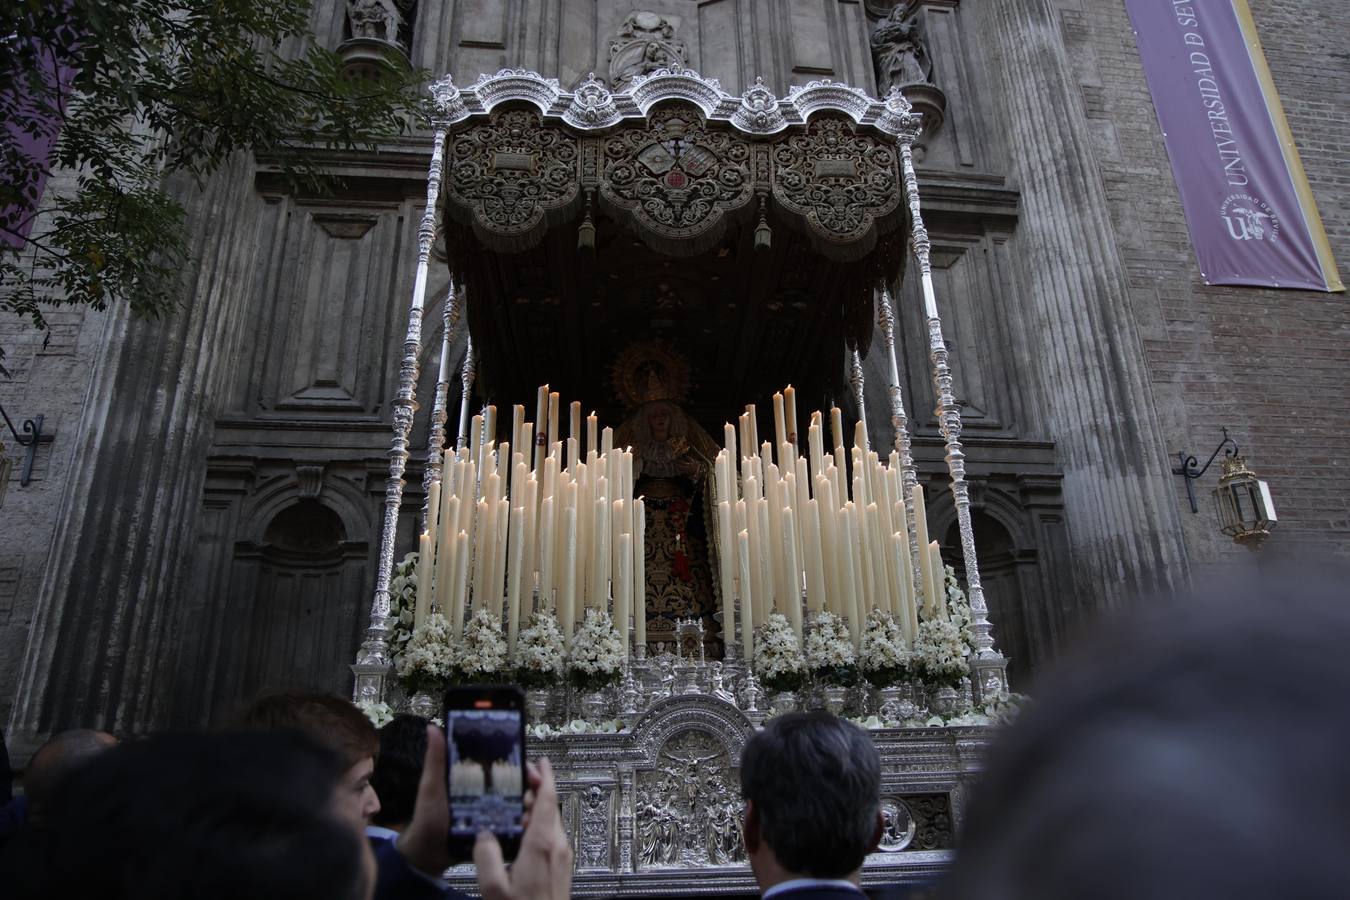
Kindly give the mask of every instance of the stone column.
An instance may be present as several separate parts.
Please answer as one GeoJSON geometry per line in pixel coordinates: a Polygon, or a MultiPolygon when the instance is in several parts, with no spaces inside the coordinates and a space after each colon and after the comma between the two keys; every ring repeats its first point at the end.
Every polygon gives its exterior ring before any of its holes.
{"type": "Polygon", "coordinates": [[[1010,152],[1011,178],[1022,193],[1022,210],[1014,240],[1022,259],[1022,300],[1036,343],[1028,349],[1046,407],[1048,428],[1062,458],[1068,530],[1081,575],[1077,588],[1091,605],[1129,603],[1155,590],[1181,587],[1186,581],[1187,565],[1166,450],[1152,398],[1144,353],[1129,303],[1127,276],[1118,248],[1080,94],[1062,39],[1058,14],[1051,0],[1003,0],[972,5],[989,59],[988,82],[1003,120],[986,122],[986,127],[1004,129],[1010,152]]]}
{"type": "Polygon", "coordinates": [[[244,330],[239,323],[254,283],[258,250],[255,229],[262,201],[253,189],[253,165],[241,159],[226,167],[201,189],[187,179],[177,180],[177,193],[187,208],[188,245],[195,253],[182,278],[182,304],[159,320],[132,320],[123,304],[110,313],[79,427],[74,458],[57,517],[58,523],[39,590],[8,731],[24,747],[50,731],[79,726],[134,733],[165,725],[175,674],[176,618],[203,490],[205,463],[222,386],[244,330]]]}

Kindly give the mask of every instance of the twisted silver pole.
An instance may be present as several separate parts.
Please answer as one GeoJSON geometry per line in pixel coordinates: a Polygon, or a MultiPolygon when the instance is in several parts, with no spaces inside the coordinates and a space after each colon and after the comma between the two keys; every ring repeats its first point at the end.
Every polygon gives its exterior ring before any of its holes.
{"type": "Polygon", "coordinates": [[[917,180],[912,157],[912,142],[917,133],[916,128],[914,133],[902,135],[900,144],[903,178],[911,219],[911,245],[919,266],[928,332],[930,355],[937,406],[935,410],[945,442],[946,456],[961,542],[968,596],[974,621],[972,626],[977,660],[985,660],[993,664],[981,667],[996,677],[998,684],[981,683],[982,672],[976,670],[976,697],[1007,687],[1003,656],[995,649],[986,603],[982,588],[971,519],[968,486],[965,478],[964,455],[960,440],[961,424],[959,407],[954,396],[948,352],[943,335],[933,287],[929,237],[922,219],[917,180]]]}
{"type": "Polygon", "coordinates": [[[383,699],[384,680],[389,668],[389,590],[393,567],[394,547],[402,501],[410,434],[416,408],[416,385],[419,368],[423,312],[431,248],[436,236],[436,216],[451,105],[458,99],[458,91],[449,75],[431,84],[434,105],[432,153],[429,167],[425,209],[418,230],[418,258],[400,369],[399,388],[393,403],[393,437],[388,455],[390,460],[374,595],[370,612],[370,623],[353,668],[355,676],[354,697],[358,701],[383,699]]]}
{"type": "MultiPolygon", "coordinates": [[[[460,297],[452,276],[447,292],[443,315],[443,336],[423,481],[424,494],[429,500],[431,483],[441,481],[443,468],[449,384],[451,375],[451,348],[457,338],[461,313],[460,297]]],[[[430,510],[424,507],[423,514],[423,528],[427,525],[430,510]]]]}
{"type": "MultiPolygon", "coordinates": [[[[857,407],[859,420],[864,423],[864,432],[866,432],[865,389],[865,379],[859,350],[855,349],[851,352],[850,363],[849,383],[854,396],[855,403],[857,407]]],[[[868,439],[870,446],[870,435],[868,439]]]]}
{"type": "Polygon", "coordinates": [[[890,383],[888,390],[891,408],[891,423],[894,429],[894,446],[898,454],[901,467],[901,492],[910,551],[910,560],[916,580],[919,572],[917,538],[913,523],[913,498],[911,488],[918,483],[917,472],[913,457],[908,418],[904,406],[896,346],[894,309],[888,286],[883,279],[881,283],[881,296],[878,314],[878,320],[887,352],[890,371],[890,383]]]}
{"type": "Polygon", "coordinates": [[[473,387],[476,377],[476,356],[471,334],[467,342],[466,353],[461,370],[461,388],[462,392],[456,446],[458,450],[469,446],[470,409],[473,387]]]}

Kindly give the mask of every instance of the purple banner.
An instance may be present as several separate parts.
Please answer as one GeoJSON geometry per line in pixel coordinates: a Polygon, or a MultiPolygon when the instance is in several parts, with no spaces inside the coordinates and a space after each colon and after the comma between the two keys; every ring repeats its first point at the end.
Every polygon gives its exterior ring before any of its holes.
{"type": "Polygon", "coordinates": [[[1338,291],[1344,290],[1318,213],[1262,51],[1246,0],[1125,0],[1201,272],[1206,283],[1338,291]]]}

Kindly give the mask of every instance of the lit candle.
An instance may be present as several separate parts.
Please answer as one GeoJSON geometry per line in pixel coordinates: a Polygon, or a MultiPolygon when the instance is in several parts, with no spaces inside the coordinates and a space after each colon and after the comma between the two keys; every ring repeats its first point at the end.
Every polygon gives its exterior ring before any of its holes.
{"type": "Polygon", "coordinates": [[[753,580],[750,562],[750,547],[748,530],[741,530],[738,535],[738,550],[736,557],[738,562],[741,615],[742,648],[744,659],[747,665],[752,665],[754,648],[753,625],[756,620],[753,614],[754,601],[751,592],[751,585],[753,580]]]}
{"type": "Polygon", "coordinates": [[[824,472],[824,459],[820,420],[820,413],[813,413],[813,419],[808,428],[808,441],[811,472],[812,478],[824,472]]]}
{"type": "Polygon", "coordinates": [[[729,460],[734,463],[736,459],[736,448],[737,444],[736,437],[736,430],[729,422],[724,424],[724,447],[727,453],[729,460]]]}
{"type": "Polygon", "coordinates": [[[774,422],[775,447],[781,447],[787,440],[787,430],[786,426],[783,393],[777,392],[772,395],[772,407],[774,422]]]}
{"type": "Polygon", "coordinates": [[[484,433],[484,441],[490,443],[495,443],[496,439],[497,419],[497,411],[495,405],[487,405],[483,423],[484,433]]]}
{"type": "Polygon", "coordinates": [[[635,646],[646,646],[646,604],[645,531],[646,525],[644,500],[640,497],[634,501],[635,530],[634,535],[634,550],[635,564],[634,571],[635,593],[634,610],[635,646]]]}
{"type": "Polygon", "coordinates": [[[471,418],[470,433],[470,446],[469,458],[473,461],[479,464],[480,469],[482,467],[480,453],[482,445],[482,432],[483,416],[480,414],[476,414],[471,418]]]}
{"type": "Polygon", "coordinates": [[[598,451],[598,418],[594,411],[587,416],[586,449],[588,453],[598,451]]]}
{"type": "Polygon", "coordinates": [[[613,431],[612,427],[606,427],[602,430],[601,437],[601,456],[607,456],[613,448],[613,431]]]}
{"type": "Polygon", "coordinates": [[[512,434],[511,438],[512,446],[519,452],[525,451],[527,445],[522,443],[521,431],[524,424],[525,408],[522,404],[515,404],[512,408],[512,434]]]}

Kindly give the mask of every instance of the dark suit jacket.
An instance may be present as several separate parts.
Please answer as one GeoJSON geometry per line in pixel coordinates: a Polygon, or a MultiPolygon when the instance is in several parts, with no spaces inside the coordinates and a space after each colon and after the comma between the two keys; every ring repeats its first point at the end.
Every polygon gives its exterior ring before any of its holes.
{"type": "Polygon", "coordinates": [[[393,841],[373,838],[370,843],[376,859],[378,874],[374,900],[469,900],[468,896],[448,887],[442,888],[413,868],[397,849],[393,841]]]}

